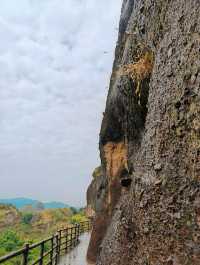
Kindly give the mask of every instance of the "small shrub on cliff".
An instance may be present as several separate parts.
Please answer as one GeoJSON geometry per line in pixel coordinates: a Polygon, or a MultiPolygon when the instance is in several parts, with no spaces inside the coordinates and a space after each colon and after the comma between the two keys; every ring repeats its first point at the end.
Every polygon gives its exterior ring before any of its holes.
{"type": "Polygon", "coordinates": [[[22,222],[25,224],[30,224],[33,218],[33,213],[29,212],[25,213],[23,213],[22,218],[22,222]]]}
{"type": "Polygon", "coordinates": [[[6,252],[15,250],[23,245],[23,243],[24,243],[16,232],[12,230],[6,230],[5,232],[0,235],[0,246],[1,246],[3,250],[1,251],[5,250],[6,252]]]}
{"type": "Polygon", "coordinates": [[[95,178],[98,177],[102,175],[102,170],[100,165],[99,167],[95,168],[95,169],[92,175],[94,179],[95,178]]]}
{"type": "Polygon", "coordinates": [[[87,221],[88,220],[86,216],[84,214],[80,213],[72,216],[70,221],[71,221],[72,224],[74,224],[87,221]]]}
{"type": "Polygon", "coordinates": [[[129,64],[122,66],[118,73],[121,75],[126,75],[137,82],[137,86],[136,91],[135,90],[136,95],[140,93],[140,85],[141,81],[148,77],[151,73],[153,68],[153,55],[151,52],[147,52],[135,63],[129,64]]]}
{"type": "Polygon", "coordinates": [[[70,207],[70,209],[73,215],[78,213],[78,212],[77,208],[73,207],[70,207]]]}

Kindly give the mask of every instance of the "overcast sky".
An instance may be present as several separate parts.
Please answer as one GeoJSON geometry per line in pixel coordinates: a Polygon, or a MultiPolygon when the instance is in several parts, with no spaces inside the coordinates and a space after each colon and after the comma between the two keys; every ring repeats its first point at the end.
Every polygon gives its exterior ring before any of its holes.
{"type": "Polygon", "coordinates": [[[93,169],[99,165],[98,136],[107,93],[117,35],[117,30],[122,0],[0,0],[0,184],[0,198],[24,196],[46,201],[53,200],[58,200],[77,205],[84,205],[86,189],[90,182],[93,169]]]}

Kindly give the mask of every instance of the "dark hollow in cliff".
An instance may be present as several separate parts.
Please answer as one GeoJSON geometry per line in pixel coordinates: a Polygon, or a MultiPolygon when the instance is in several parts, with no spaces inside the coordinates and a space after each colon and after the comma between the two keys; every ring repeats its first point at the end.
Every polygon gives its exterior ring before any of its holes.
{"type": "Polygon", "coordinates": [[[129,177],[121,179],[121,183],[122,187],[128,188],[129,186],[130,188],[131,182],[132,184],[132,179],[130,177],[128,178],[129,177]]]}

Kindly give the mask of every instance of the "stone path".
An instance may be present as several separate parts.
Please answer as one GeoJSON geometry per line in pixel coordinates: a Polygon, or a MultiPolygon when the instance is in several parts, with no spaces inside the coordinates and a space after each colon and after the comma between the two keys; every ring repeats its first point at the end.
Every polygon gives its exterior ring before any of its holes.
{"type": "Polygon", "coordinates": [[[60,260],[59,265],[88,265],[86,259],[86,255],[89,242],[90,238],[90,233],[84,233],[80,238],[80,242],[78,246],[76,247],[69,253],[65,256],[61,257],[60,260]]]}

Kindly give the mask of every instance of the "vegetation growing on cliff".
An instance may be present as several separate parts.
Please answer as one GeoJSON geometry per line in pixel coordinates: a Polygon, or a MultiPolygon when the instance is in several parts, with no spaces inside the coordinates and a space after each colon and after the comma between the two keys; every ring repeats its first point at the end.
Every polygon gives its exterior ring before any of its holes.
{"type": "Polygon", "coordinates": [[[137,62],[129,64],[127,64],[121,67],[119,71],[120,75],[128,76],[129,77],[134,81],[136,82],[136,88],[135,93],[137,97],[138,95],[139,101],[140,104],[141,90],[141,81],[149,77],[153,69],[153,65],[154,57],[152,52],[148,51],[146,51],[138,60],[137,62]]]}

